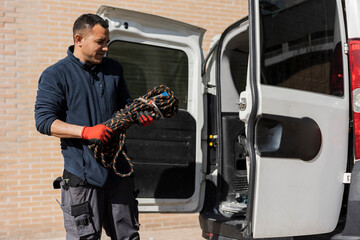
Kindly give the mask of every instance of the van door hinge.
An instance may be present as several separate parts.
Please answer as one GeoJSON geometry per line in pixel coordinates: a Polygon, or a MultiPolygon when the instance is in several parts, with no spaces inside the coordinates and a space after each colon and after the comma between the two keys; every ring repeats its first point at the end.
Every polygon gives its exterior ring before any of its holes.
{"type": "Polygon", "coordinates": [[[347,54],[348,54],[349,50],[348,43],[344,43],[344,53],[347,54]]]}
{"type": "Polygon", "coordinates": [[[350,184],[351,180],[351,173],[344,173],[343,178],[343,183],[346,184],[350,184]]]}

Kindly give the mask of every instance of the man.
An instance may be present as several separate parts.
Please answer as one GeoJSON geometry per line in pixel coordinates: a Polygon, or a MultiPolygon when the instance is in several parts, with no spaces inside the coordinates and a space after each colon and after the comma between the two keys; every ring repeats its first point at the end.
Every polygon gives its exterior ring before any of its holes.
{"type": "MultiPolygon", "coordinates": [[[[112,130],[101,123],[112,117],[117,110],[132,102],[124,79],[121,65],[115,61],[104,57],[108,49],[109,36],[108,23],[99,16],[92,14],[83,14],[74,22],[73,31],[74,46],[70,46],[67,52],[67,57],[47,68],[40,76],[35,107],[36,128],[41,133],[61,138],[61,149],[64,159],[64,168],[63,179],[61,183],[62,198],[61,207],[63,211],[67,239],[100,239],[102,226],[112,239],[139,239],[138,229],[139,227],[137,205],[135,199],[133,177],[121,178],[95,161],[92,153],[88,147],[88,143],[106,143],[112,136],[112,130]]],[[[148,125],[147,121],[142,125],[148,125]]]]}

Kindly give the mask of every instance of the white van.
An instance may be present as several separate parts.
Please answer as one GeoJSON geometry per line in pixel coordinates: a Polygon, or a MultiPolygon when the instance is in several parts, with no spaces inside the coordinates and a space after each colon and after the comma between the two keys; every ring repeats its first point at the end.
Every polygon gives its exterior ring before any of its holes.
{"type": "Polygon", "coordinates": [[[110,40],[108,56],[119,61],[124,68],[125,76],[131,95],[135,98],[161,84],[167,85],[175,92],[180,101],[180,112],[171,119],[157,121],[146,129],[134,126],[127,130],[128,154],[135,164],[136,184],[139,191],[139,209],[143,212],[200,212],[200,222],[204,238],[211,239],[279,238],[302,239],[297,236],[312,235],[306,239],[330,239],[329,235],[318,235],[333,232],[339,221],[345,218],[347,205],[349,212],[344,232],[333,239],[360,239],[360,198],[360,174],[355,160],[360,158],[360,0],[249,0],[249,16],[231,25],[212,45],[209,55],[204,59],[201,45],[205,29],[158,16],[101,5],[97,13],[109,21],[110,40]],[[353,178],[349,193],[349,177],[354,165],[353,178]]]}

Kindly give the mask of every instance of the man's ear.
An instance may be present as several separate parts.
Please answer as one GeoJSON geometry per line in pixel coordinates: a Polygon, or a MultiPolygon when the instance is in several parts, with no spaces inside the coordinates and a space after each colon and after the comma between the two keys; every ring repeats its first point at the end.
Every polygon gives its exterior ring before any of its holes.
{"type": "Polygon", "coordinates": [[[82,35],[78,34],[76,34],[74,38],[74,40],[75,46],[80,47],[82,47],[83,37],[82,35]]]}

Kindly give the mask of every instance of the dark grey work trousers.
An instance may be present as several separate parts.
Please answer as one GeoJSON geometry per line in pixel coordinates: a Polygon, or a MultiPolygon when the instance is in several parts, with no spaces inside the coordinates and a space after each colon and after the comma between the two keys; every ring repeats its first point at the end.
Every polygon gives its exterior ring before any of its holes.
{"type": "MultiPolygon", "coordinates": [[[[134,240],[140,239],[138,233],[139,227],[137,202],[134,193],[134,181],[133,177],[125,177],[115,184],[107,187],[101,188],[90,186],[84,186],[70,187],[66,190],[62,186],[61,191],[62,207],[64,218],[64,224],[66,231],[66,240],[81,239],[101,239],[102,226],[108,235],[113,240],[134,240]]],[[[64,180],[61,184],[64,185],[64,180]]]]}

